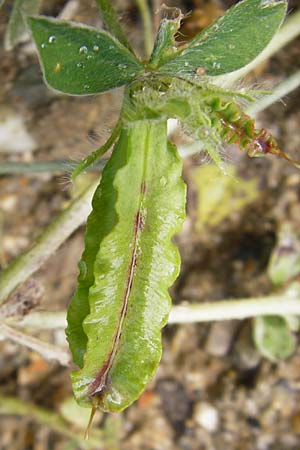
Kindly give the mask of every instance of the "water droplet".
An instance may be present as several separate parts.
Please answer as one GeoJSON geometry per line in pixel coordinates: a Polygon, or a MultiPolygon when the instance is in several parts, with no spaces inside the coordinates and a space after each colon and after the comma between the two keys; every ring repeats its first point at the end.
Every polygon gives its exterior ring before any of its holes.
{"type": "Polygon", "coordinates": [[[84,261],[80,261],[78,265],[80,273],[79,276],[81,280],[84,280],[87,274],[87,266],[85,262],[84,261]]]}
{"type": "Polygon", "coordinates": [[[46,48],[46,43],[42,43],[41,46],[42,49],[46,48]]]}
{"type": "Polygon", "coordinates": [[[96,52],[100,51],[99,50],[99,46],[98,45],[94,45],[93,47],[93,51],[96,52]]]}
{"type": "Polygon", "coordinates": [[[80,62],[75,65],[79,68],[84,68],[84,64],[80,62]]]}
{"type": "Polygon", "coordinates": [[[83,45],[84,46],[81,46],[79,50],[79,54],[87,54],[88,50],[88,49],[87,47],[83,45]]]}
{"type": "Polygon", "coordinates": [[[166,176],[165,178],[164,176],[160,178],[160,185],[163,187],[165,187],[167,183],[167,181],[166,176]]]}
{"type": "Polygon", "coordinates": [[[52,35],[48,38],[48,42],[51,44],[55,43],[56,41],[56,37],[53,35],[52,35]]]}
{"type": "Polygon", "coordinates": [[[61,67],[62,68],[60,63],[57,63],[55,66],[54,71],[55,73],[59,73],[61,71],[61,67]]]}
{"type": "Polygon", "coordinates": [[[126,69],[128,67],[127,64],[124,64],[120,63],[119,65],[118,63],[118,68],[121,69],[126,69]]]}

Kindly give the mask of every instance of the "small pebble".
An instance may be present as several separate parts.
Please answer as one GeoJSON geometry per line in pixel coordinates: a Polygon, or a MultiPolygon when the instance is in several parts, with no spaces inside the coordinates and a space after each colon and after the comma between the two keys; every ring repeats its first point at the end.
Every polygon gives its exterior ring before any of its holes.
{"type": "Polygon", "coordinates": [[[195,408],[194,416],[195,422],[209,432],[212,433],[217,431],[219,427],[219,414],[216,408],[210,404],[205,402],[201,402],[203,403],[198,403],[195,408]]]}

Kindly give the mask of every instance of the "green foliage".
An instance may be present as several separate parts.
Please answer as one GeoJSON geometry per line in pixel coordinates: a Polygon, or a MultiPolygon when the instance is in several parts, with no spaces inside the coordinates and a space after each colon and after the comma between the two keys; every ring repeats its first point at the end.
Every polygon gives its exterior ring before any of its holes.
{"type": "Polygon", "coordinates": [[[125,35],[123,31],[114,9],[110,1],[106,0],[96,0],[99,10],[101,17],[109,32],[114,36],[126,47],[133,52],[132,48],[125,35]]]}
{"type": "Polygon", "coordinates": [[[130,123],[122,131],[111,158],[104,170],[101,183],[93,201],[93,211],[88,221],[84,253],[80,265],[81,271],[78,282],[78,288],[69,309],[67,334],[74,359],[81,369],[72,375],[74,392],[80,404],[89,405],[91,401],[105,410],[121,411],[136,399],[154,373],[161,356],[161,344],[160,329],[166,322],[171,305],[168,289],[179,273],[179,255],[170,238],[179,230],[185,214],[185,188],[181,178],[181,162],[174,146],[167,142],[166,121],[150,120],[130,123]]]}
{"type": "Polygon", "coordinates": [[[84,26],[80,26],[44,17],[29,17],[28,22],[38,49],[44,73],[45,80],[53,89],[70,94],[82,95],[98,93],[121,86],[130,82],[143,68],[134,55],[117,40],[105,32],[84,26]]]}
{"type": "MultiPolygon", "coordinates": [[[[263,317],[255,318],[253,333],[255,344],[264,356],[271,360],[283,359],[294,353],[296,345],[296,341],[293,332],[299,330],[299,322],[297,317],[285,316],[287,317],[263,317]]],[[[300,274],[300,246],[298,238],[292,229],[289,223],[284,223],[281,228],[278,237],[278,242],[271,255],[268,267],[268,274],[275,287],[278,288],[291,280],[296,276],[300,274]]],[[[300,286],[298,282],[293,283],[281,293],[283,303],[286,298],[299,298],[300,294],[300,286]]]]}
{"type": "MultiPolygon", "coordinates": [[[[296,341],[293,332],[299,330],[299,323],[298,318],[288,316],[286,317],[259,317],[254,320],[254,325],[253,334],[255,343],[257,347],[264,356],[272,361],[286,358],[294,353],[296,346],[296,341]]],[[[271,280],[275,287],[279,288],[300,273],[300,244],[299,239],[292,229],[289,223],[284,223],[278,235],[278,242],[271,255],[268,267],[268,273],[271,280]]],[[[284,298],[299,298],[300,294],[300,287],[299,283],[293,283],[281,293],[284,303],[284,298]]]]}
{"type": "Polygon", "coordinates": [[[275,361],[286,358],[292,354],[295,350],[296,341],[294,336],[291,333],[285,318],[274,316],[268,316],[266,317],[258,317],[255,319],[254,332],[254,340],[257,347],[264,356],[272,361],[275,361]]]}
{"type": "Polygon", "coordinates": [[[294,277],[300,274],[300,242],[297,236],[291,227],[289,223],[284,223],[279,232],[277,244],[272,253],[268,268],[268,273],[274,285],[280,285],[284,284],[294,277]]]}
{"type": "Polygon", "coordinates": [[[153,51],[151,55],[149,67],[158,67],[163,64],[176,55],[177,51],[176,45],[175,36],[180,27],[180,23],[183,17],[180,10],[174,7],[176,17],[173,19],[169,19],[165,18],[161,20],[159,27],[154,45],[153,51]]]}
{"type": "MultiPolygon", "coordinates": [[[[41,0],[14,0],[13,6],[8,25],[6,31],[4,40],[5,42],[5,48],[10,51],[23,37],[27,30],[27,28],[24,19],[27,15],[34,14],[38,13],[41,4],[41,0]]],[[[3,0],[0,4],[0,8],[3,4],[3,0]]]]}
{"type": "Polygon", "coordinates": [[[199,34],[191,41],[186,46],[175,58],[163,65],[160,69],[163,73],[178,74],[182,77],[194,77],[199,67],[206,75],[213,76],[220,75],[234,71],[250,63],[267,45],[279,27],[285,15],[287,6],[286,1],[266,0],[245,0],[240,2],[229,10],[224,16],[220,18],[211,26],[199,34]]]}
{"type": "Polygon", "coordinates": [[[247,64],[263,50],[278,28],[286,11],[286,1],[244,0],[228,11],[224,17],[183,47],[177,48],[175,36],[180,24],[181,14],[177,9],[172,19],[162,19],[150,61],[141,63],[132,52],[108,0],[97,0],[103,20],[111,33],[42,17],[29,17],[28,22],[39,53],[45,79],[49,86],[62,92],[81,95],[97,93],[125,85],[124,101],[119,121],[107,143],[83,160],[73,174],[73,178],[96,160],[116,142],[111,158],[107,164],[93,200],[93,208],[88,220],[85,238],[85,248],[79,266],[78,286],[69,308],[67,335],[74,361],[80,368],[72,374],[73,389],[76,399],[83,406],[99,407],[106,411],[120,411],[133,402],[145,387],[158,365],[161,355],[161,329],[166,322],[170,308],[169,288],[179,273],[179,254],[170,239],[179,231],[185,215],[185,189],[181,176],[182,165],[175,147],[167,140],[167,118],[178,118],[186,133],[204,143],[206,151],[218,166],[223,166],[219,148],[223,142],[235,143],[252,155],[271,153],[283,156],[274,140],[266,130],[256,130],[254,121],[241,110],[253,95],[218,88],[213,83],[213,76],[233,71],[247,64]],[[212,76],[209,80],[204,74],[212,76]]]}

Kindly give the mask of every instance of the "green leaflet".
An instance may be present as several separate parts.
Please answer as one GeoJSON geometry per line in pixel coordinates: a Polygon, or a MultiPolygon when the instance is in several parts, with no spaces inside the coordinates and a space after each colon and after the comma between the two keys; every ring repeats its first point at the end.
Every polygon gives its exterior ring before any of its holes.
{"type": "Polygon", "coordinates": [[[198,72],[199,76],[203,75],[216,76],[234,71],[248,64],[265,48],[280,26],[286,12],[287,1],[265,0],[244,0],[228,10],[225,15],[220,18],[211,26],[199,34],[181,51],[179,55],[160,67],[160,72],[187,77],[194,77],[198,72]]]}
{"type": "Polygon", "coordinates": [[[150,60],[150,66],[156,67],[161,65],[176,55],[176,50],[175,35],[178,30],[180,26],[180,22],[183,17],[179,8],[170,8],[175,16],[174,20],[165,18],[161,20],[157,34],[150,60]]]}
{"type": "Polygon", "coordinates": [[[49,86],[59,91],[71,94],[84,95],[98,93],[127,84],[139,73],[143,72],[144,68],[134,55],[116,39],[107,33],[96,29],[81,25],[76,25],[66,22],[39,16],[40,17],[31,17],[27,19],[33,35],[40,57],[45,79],[49,86]]]}
{"type": "Polygon", "coordinates": [[[175,147],[167,141],[166,121],[158,120],[133,121],[123,128],[110,160],[104,170],[101,183],[93,199],[93,210],[88,220],[85,242],[85,250],[80,263],[81,273],[78,280],[78,287],[69,309],[67,335],[74,358],[80,369],[72,375],[73,389],[78,402],[84,406],[98,405],[102,410],[121,411],[135,400],[153,375],[161,356],[161,327],[165,325],[171,305],[168,289],[178,275],[180,263],[179,253],[171,240],[174,234],[179,231],[185,215],[185,186],[181,178],[182,164],[175,147]]]}

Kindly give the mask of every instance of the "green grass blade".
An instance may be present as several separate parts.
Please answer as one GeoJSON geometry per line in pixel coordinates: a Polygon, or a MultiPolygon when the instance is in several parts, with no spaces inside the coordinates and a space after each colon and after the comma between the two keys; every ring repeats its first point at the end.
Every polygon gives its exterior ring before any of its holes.
{"type": "Polygon", "coordinates": [[[45,80],[49,86],[57,90],[68,94],[79,95],[95,94],[127,84],[139,73],[143,71],[143,67],[133,54],[118,41],[107,33],[90,27],[70,23],[44,17],[29,17],[28,22],[38,49],[45,80]]]}
{"type": "Polygon", "coordinates": [[[68,320],[68,338],[75,360],[82,369],[72,375],[74,393],[79,403],[85,406],[97,405],[103,410],[120,411],[133,402],[139,395],[157,368],[161,355],[161,328],[166,323],[171,304],[168,289],[179,273],[180,260],[178,250],[171,241],[174,234],[179,231],[185,215],[185,187],[181,178],[182,164],[175,147],[167,142],[166,121],[135,121],[123,129],[112,156],[103,173],[101,184],[94,197],[93,208],[87,227],[85,251],[80,264],[81,268],[77,291],[69,309],[68,320]]]}
{"type": "Polygon", "coordinates": [[[220,18],[211,26],[199,34],[191,41],[187,45],[178,56],[162,66],[160,70],[166,73],[188,77],[194,77],[196,74],[214,76],[232,72],[250,63],[268,44],[278,29],[284,18],[287,7],[287,1],[265,0],[244,0],[228,10],[224,16],[220,18]]]}

